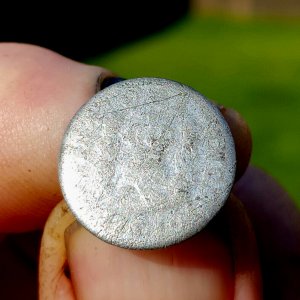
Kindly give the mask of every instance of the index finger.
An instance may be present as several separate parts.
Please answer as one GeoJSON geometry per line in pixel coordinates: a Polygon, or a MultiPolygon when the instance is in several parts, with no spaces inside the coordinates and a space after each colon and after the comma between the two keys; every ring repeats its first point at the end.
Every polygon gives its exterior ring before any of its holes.
{"type": "Polygon", "coordinates": [[[0,136],[0,167],[1,171],[0,180],[0,232],[24,231],[42,227],[50,211],[62,197],[60,191],[57,176],[57,156],[64,131],[69,121],[82,104],[94,94],[98,78],[101,73],[103,78],[111,73],[102,68],[81,64],[65,58],[51,51],[35,46],[16,44],[0,44],[0,103],[1,107],[0,116],[1,131],[0,136]]]}

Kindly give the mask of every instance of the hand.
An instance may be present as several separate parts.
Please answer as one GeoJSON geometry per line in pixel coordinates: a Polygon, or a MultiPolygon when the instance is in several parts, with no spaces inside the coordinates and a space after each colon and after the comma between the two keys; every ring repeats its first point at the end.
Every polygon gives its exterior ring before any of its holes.
{"type": "MultiPolygon", "coordinates": [[[[203,231],[183,243],[164,249],[149,251],[131,251],[108,245],[91,235],[78,224],[62,202],[54,209],[46,224],[40,260],[40,299],[173,299],[261,299],[261,273],[265,296],[274,299],[298,299],[300,294],[298,283],[299,274],[300,232],[299,212],[283,190],[268,176],[261,171],[253,168],[249,168],[236,185],[224,208],[203,231]]],[[[10,250],[2,251],[1,264],[7,267],[1,269],[0,277],[7,278],[10,271],[14,274],[14,278],[2,299],[24,298],[23,283],[34,284],[34,273],[21,263],[25,253],[34,260],[37,252],[27,247],[33,240],[8,236],[8,233],[42,230],[51,210],[62,198],[57,178],[57,158],[63,134],[68,123],[80,106],[94,94],[98,80],[113,76],[111,72],[104,69],[74,62],[45,49],[27,45],[1,44],[0,49],[0,64],[1,142],[0,161],[2,173],[0,184],[0,231],[3,235],[2,250],[7,246],[7,241],[13,241],[18,250],[14,256],[10,250]]],[[[238,113],[230,109],[220,108],[232,131],[236,145],[238,164],[238,177],[243,174],[248,164],[251,150],[251,139],[247,126],[238,113]]]]}

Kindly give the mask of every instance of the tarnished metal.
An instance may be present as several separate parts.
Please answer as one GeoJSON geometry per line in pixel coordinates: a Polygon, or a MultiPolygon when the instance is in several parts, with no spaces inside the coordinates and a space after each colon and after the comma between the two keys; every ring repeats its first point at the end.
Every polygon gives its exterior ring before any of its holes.
{"type": "Polygon", "coordinates": [[[59,168],[60,181],[64,197],[73,213],[82,225],[99,238],[109,243],[123,247],[135,249],[148,249],[164,247],[184,240],[201,230],[219,210],[227,199],[233,183],[235,174],[235,157],[234,142],[227,124],[217,108],[200,94],[189,87],[170,80],[155,78],[139,78],[120,82],[110,86],[99,92],[84,105],[73,118],[66,132],[62,146],[59,168]]]}

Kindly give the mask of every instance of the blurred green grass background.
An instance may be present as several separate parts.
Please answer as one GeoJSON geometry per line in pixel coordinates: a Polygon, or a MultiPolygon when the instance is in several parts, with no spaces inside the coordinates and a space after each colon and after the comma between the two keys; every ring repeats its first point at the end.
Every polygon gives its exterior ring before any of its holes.
{"type": "Polygon", "coordinates": [[[219,103],[237,110],[242,114],[249,124],[253,135],[253,148],[252,163],[265,170],[279,181],[300,206],[300,182],[299,178],[300,162],[300,20],[274,19],[237,19],[221,17],[204,17],[190,15],[171,27],[157,34],[114,51],[101,57],[95,58],[88,62],[103,66],[116,72],[122,77],[129,78],[150,76],[167,78],[179,81],[193,87],[209,98],[215,100],[219,103]]]}

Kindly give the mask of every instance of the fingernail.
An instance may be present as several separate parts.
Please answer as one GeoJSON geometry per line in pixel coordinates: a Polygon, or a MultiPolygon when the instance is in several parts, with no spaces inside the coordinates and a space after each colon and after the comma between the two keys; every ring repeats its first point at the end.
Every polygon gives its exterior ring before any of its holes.
{"type": "Polygon", "coordinates": [[[120,77],[108,77],[104,78],[100,75],[97,80],[96,91],[97,92],[106,88],[109,86],[119,82],[125,80],[124,78],[120,77]]]}
{"type": "Polygon", "coordinates": [[[68,248],[70,237],[82,227],[78,222],[79,221],[76,221],[74,222],[67,227],[64,232],[64,236],[65,244],[66,249],[68,250],[68,248]]]}

